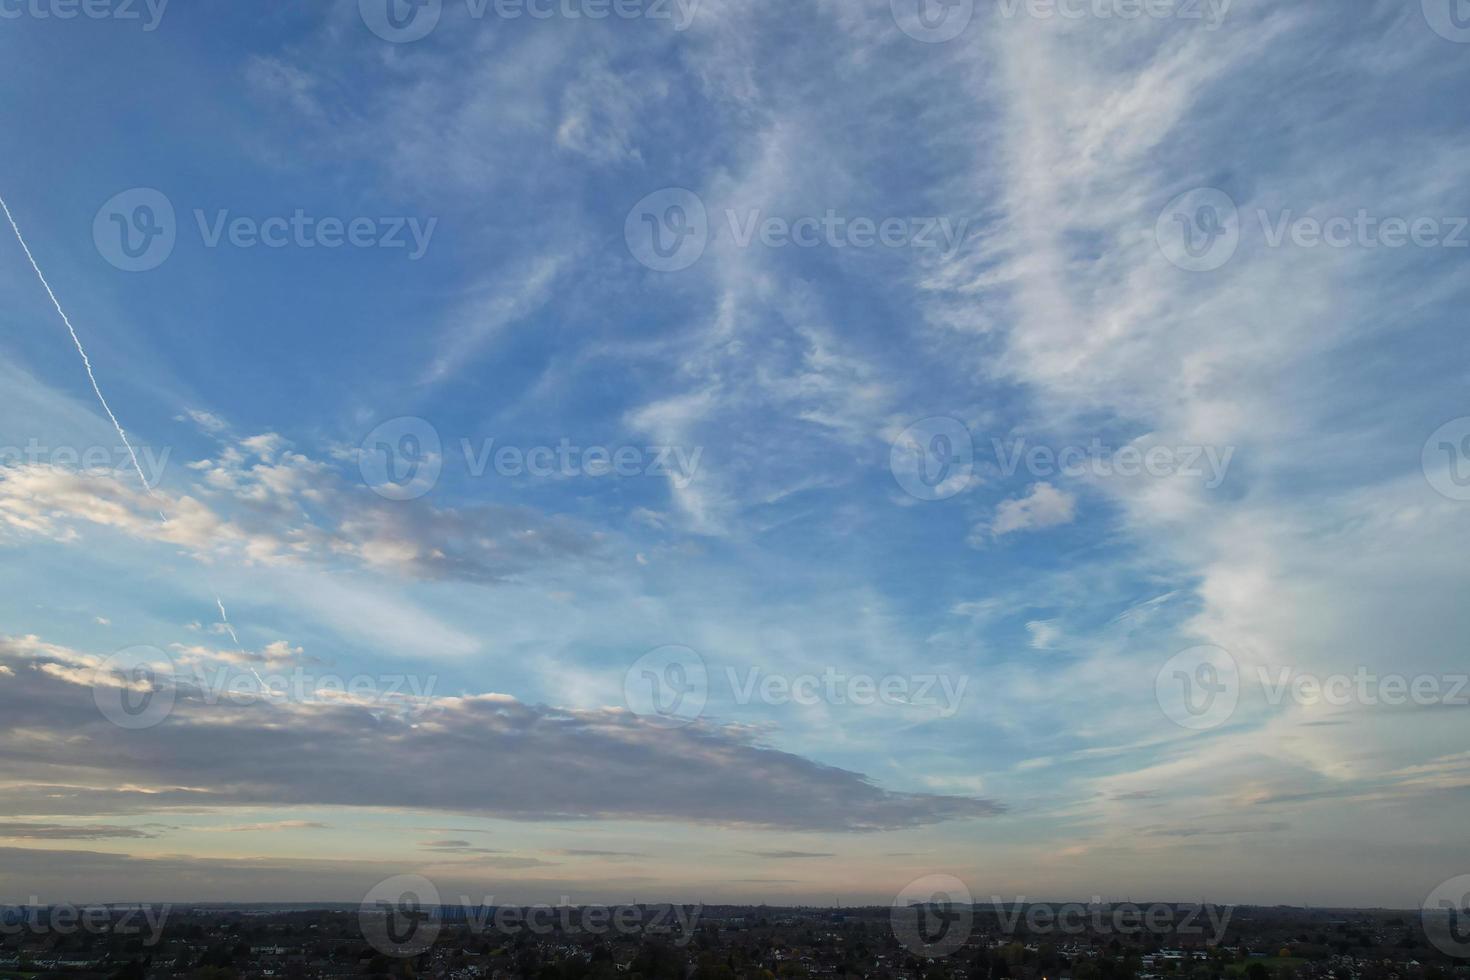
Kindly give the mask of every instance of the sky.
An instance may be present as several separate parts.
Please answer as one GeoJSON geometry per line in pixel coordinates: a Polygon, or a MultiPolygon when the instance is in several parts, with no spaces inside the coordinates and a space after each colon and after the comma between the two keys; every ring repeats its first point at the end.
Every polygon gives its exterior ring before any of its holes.
{"type": "Polygon", "coordinates": [[[390,875],[423,874],[444,894],[502,901],[886,902],[933,874],[988,896],[1417,907],[1445,878],[1470,873],[1466,535],[1470,530],[1470,407],[1464,313],[1470,285],[1470,19],[1460,0],[1369,0],[1323,5],[1252,0],[806,0],[390,0],[279,4],[0,1],[0,191],[76,339],[8,226],[0,257],[0,901],[356,901],[390,875]]]}

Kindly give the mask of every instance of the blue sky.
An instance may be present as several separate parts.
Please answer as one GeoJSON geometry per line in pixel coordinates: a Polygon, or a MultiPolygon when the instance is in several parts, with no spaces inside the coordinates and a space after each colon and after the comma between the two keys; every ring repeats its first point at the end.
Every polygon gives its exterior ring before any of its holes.
{"type": "Polygon", "coordinates": [[[1466,401],[1466,42],[1438,0],[1364,0],[1348,9],[1268,2],[1155,5],[1158,16],[1108,17],[1129,4],[972,3],[938,10],[955,35],[935,41],[907,1],[630,3],[631,17],[518,16],[448,0],[423,38],[390,40],[372,0],[259,9],[209,1],[65,20],[40,0],[0,19],[0,50],[16,96],[0,103],[0,188],[156,487],[146,494],[62,324],[14,237],[0,239],[0,696],[5,696],[1,900],[358,898],[384,876],[406,872],[509,899],[889,900],[918,876],[953,873],[978,894],[1415,905],[1450,871],[1467,871],[1464,652],[1466,401]],[[157,725],[119,729],[97,706],[120,690],[114,653],[142,647],[167,660],[182,686],[157,725]],[[1200,720],[1170,698],[1179,654],[1186,679],[1225,663],[1234,711],[1200,720]],[[631,694],[648,666],[697,695],[699,716],[662,718],[631,694]],[[1279,673],[1376,678],[1340,704],[1271,693],[1279,673]],[[224,704],[206,686],[297,672],[306,690],[224,704]],[[173,243],[130,272],[119,232],[165,227],[173,243]],[[803,700],[740,692],[835,675],[838,693],[803,700]],[[1423,703],[1388,704],[1377,685],[1387,675],[1428,680],[1423,703]],[[336,698],[317,689],[329,678],[368,678],[375,688],[336,698]],[[854,677],[898,692],[863,705],[854,677]]]}

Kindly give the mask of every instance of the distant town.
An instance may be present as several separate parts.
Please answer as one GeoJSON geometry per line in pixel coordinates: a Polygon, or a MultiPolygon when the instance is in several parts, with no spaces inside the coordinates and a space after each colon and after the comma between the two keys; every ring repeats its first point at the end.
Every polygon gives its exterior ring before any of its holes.
{"type": "Polygon", "coordinates": [[[845,908],[661,905],[404,908],[391,905],[261,906],[13,906],[0,910],[0,980],[43,977],[110,978],[114,980],[384,977],[462,980],[1454,980],[1470,980],[1470,960],[1456,957],[1459,945],[1436,940],[1439,928],[1458,938],[1459,920],[1433,921],[1417,911],[1117,903],[997,903],[845,908]]]}

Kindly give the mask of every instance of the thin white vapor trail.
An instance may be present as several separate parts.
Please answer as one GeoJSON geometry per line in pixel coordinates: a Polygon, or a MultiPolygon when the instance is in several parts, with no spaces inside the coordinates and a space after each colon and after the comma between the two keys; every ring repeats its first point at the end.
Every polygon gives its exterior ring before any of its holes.
{"type": "Polygon", "coordinates": [[[141,468],[137,455],[123,427],[112,410],[101,390],[89,358],[73,326],[36,261],[3,196],[0,196],[0,205],[30,264],[66,327],[79,354],[96,396],[113,424],[127,451],[145,490],[156,500],[156,496],[141,468]]]}
{"type": "MultiPolygon", "coordinates": [[[[67,329],[82,361],[89,380],[98,400],[111,421],[124,445],[144,489],[156,503],[162,500],[149,483],[141,468],[137,455],[122,425],[107,401],[96,378],[90,359],[76,331],[35,259],[12,213],[4,199],[0,195],[0,207],[3,211],[30,264],[67,329]]],[[[240,646],[238,638],[226,612],[219,594],[215,592],[214,596],[224,625],[236,647],[240,646]]],[[[158,515],[163,523],[170,523],[161,508],[158,515]]],[[[250,670],[260,679],[252,665],[250,670]]]]}

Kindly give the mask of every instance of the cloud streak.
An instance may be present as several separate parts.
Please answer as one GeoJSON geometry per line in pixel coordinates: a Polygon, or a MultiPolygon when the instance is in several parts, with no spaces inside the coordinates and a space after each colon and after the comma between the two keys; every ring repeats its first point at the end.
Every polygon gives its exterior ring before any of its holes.
{"type": "MultiPolygon", "coordinates": [[[[722,826],[846,832],[878,831],[994,816],[1004,807],[985,799],[885,791],[859,773],[831,767],[767,746],[751,730],[707,723],[669,731],[621,709],[573,710],[526,704],[501,694],[436,698],[409,717],[349,698],[303,703],[208,704],[199,692],[180,688],[171,715],[155,728],[124,732],[127,752],[114,752],[120,734],[96,711],[91,688],[98,658],[35,641],[10,639],[0,644],[0,660],[14,672],[0,690],[0,745],[8,755],[11,784],[0,791],[8,809],[47,806],[51,812],[132,813],[145,801],[151,812],[202,807],[321,806],[428,809],[517,820],[618,819],[675,820],[722,826]],[[43,733],[68,732],[64,740],[43,733]]],[[[468,841],[433,841],[435,847],[470,849],[468,841]]]]}

